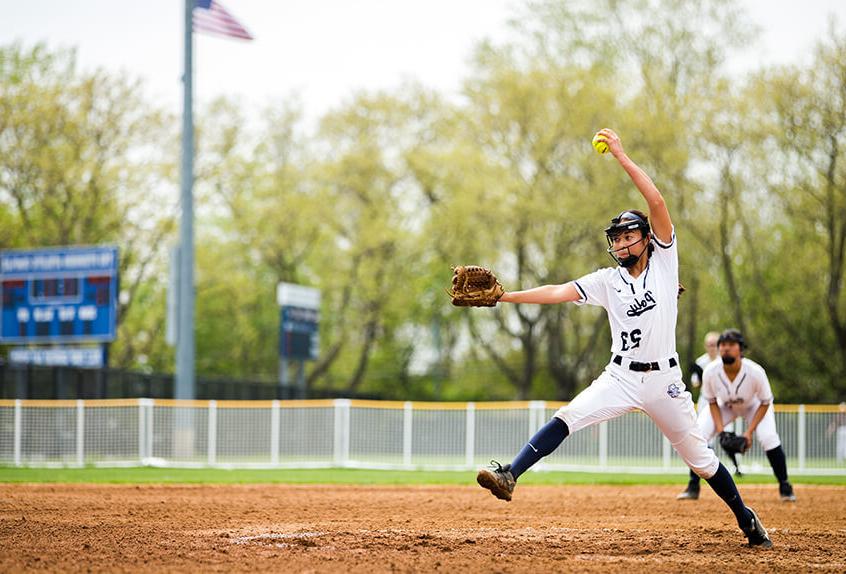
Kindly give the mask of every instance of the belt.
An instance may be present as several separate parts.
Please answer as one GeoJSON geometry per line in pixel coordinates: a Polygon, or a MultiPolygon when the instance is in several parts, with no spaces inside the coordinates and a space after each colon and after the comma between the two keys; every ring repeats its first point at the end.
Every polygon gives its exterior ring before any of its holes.
{"type": "MultiPolygon", "coordinates": [[[[627,367],[630,371],[645,372],[662,370],[662,365],[665,361],[641,362],[628,360],[619,355],[614,355],[612,361],[619,366],[623,366],[623,360],[629,361],[627,367]]],[[[671,357],[667,362],[669,368],[677,367],[678,363],[675,357],[671,357]]]]}

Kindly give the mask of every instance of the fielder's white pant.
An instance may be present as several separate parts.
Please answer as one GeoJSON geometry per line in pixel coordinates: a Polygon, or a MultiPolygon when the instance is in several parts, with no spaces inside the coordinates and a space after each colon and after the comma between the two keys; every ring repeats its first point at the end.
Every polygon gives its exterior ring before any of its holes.
{"type": "Polygon", "coordinates": [[[696,423],[696,415],[690,393],[685,388],[680,367],[666,368],[668,361],[660,361],[663,370],[644,373],[633,371],[610,362],[601,375],[567,405],[559,409],[554,415],[566,423],[571,433],[595,424],[610,420],[637,409],[646,413],[656,424],[688,466],[700,476],[707,479],[715,475],[720,463],[713,450],[707,448],[707,442],[696,423]]]}
{"type": "MultiPolygon", "coordinates": [[[[699,424],[698,418],[701,417],[703,412],[709,412],[709,401],[702,397],[701,392],[696,406],[697,418],[697,423],[699,424]]],[[[713,449],[717,443],[714,439],[714,435],[709,435],[704,433],[709,445],[713,449]]],[[[733,422],[725,423],[724,421],[724,430],[728,432],[734,432],[734,426],[733,422]]],[[[701,430],[703,428],[699,425],[701,430]]]]}
{"type": "MultiPolygon", "coordinates": [[[[755,430],[755,437],[761,447],[765,452],[781,445],[781,441],[776,429],[773,403],[771,403],[764,416],[755,430]]],[[[717,434],[713,418],[709,406],[698,413],[697,424],[701,432],[709,441],[717,434]]],[[[720,411],[724,427],[735,420],[740,414],[735,413],[730,407],[725,405],[720,407],[720,411]]],[[[761,403],[756,400],[744,409],[742,416],[748,425],[761,403]]]]}

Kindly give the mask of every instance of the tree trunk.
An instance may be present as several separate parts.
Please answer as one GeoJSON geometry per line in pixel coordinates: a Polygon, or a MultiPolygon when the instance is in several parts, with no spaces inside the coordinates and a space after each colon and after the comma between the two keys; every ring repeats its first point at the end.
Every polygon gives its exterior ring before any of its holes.
{"type": "Polygon", "coordinates": [[[360,352],[358,363],[347,387],[351,391],[356,391],[362,382],[368,366],[370,354],[375,341],[378,328],[378,320],[377,316],[373,316],[366,324],[364,329],[365,339],[360,352]]]}
{"type": "Polygon", "coordinates": [[[731,169],[732,156],[734,152],[730,151],[723,167],[723,185],[720,190],[719,199],[720,220],[719,225],[719,235],[720,257],[731,305],[737,322],[737,326],[743,333],[747,334],[746,322],[740,294],[735,275],[731,252],[729,204],[732,198],[737,196],[731,169]]]}

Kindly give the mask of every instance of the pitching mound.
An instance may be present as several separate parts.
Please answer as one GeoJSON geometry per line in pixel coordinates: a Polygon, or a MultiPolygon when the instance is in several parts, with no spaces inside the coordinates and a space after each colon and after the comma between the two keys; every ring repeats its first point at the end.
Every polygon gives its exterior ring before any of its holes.
{"type": "Polygon", "coordinates": [[[846,572],[846,488],[797,486],[798,503],[780,503],[776,486],[742,486],[745,501],[758,511],[776,546],[770,551],[748,548],[729,511],[706,486],[699,501],[675,501],[675,494],[683,488],[683,477],[678,487],[582,486],[546,487],[518,486],[512,503],[500,502],[478,487],[387,487],[266,485],[216,486],[0,485],[0,571],[42,570],[57,571],[180,571],[409,572],[550,572],[809,571],[846,572]]]}

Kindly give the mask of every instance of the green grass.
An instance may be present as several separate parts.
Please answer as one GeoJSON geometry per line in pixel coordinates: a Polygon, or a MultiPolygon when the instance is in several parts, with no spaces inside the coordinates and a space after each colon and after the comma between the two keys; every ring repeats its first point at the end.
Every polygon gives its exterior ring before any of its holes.
{"type": "MultiPolygon", "coordinates": [[[[133,468],[59,468],[53,469],[0,467],[0,483],[105,483],[128,484],[267,484],[272,483],[305,484],[411,485],[475,485],[474,472],[437,471],[388,471],[347,469],[245,470],[201,469],[170,469],[143,467],[133,468]]],[[[688,477],[684,472],[665,474],[629,474],[570,472],[531,472],[521,477],[520,484],[549,485],[585,485],[590,484],[623,485],[649,484],[654,485],[683,485],[688,477]]],[[[790,480],[795,484],[846,485],[846,476],[805,476],[793,475],[790,480]]],[[[737,481],[741,484],[769,484],[775,482],[770,474],[745,475],[737,481]]]]}

